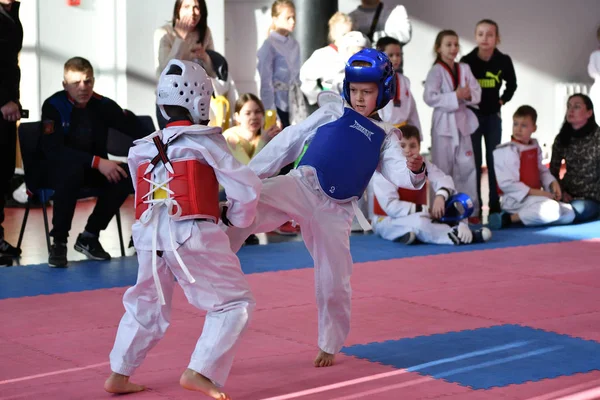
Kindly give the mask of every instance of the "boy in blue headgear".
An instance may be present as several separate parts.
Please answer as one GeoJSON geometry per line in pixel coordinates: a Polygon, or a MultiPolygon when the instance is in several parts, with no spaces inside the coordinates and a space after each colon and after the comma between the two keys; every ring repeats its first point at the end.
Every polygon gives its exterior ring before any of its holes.
{"type": "Polygon", "coordinates": [[[378,120],[377,112],[393,98],[395,91],[393,66],[385,53],[372,49],[363,49],[349,59],[346,66],[343,93],[347,106],[342,101],[325,104],[302,123],[287,128],[278,135],[250,162],[249,166],[264,181],[255,221],[248,229],[230,227],[227,231],[233,251],[238,250],[251,233],[271,231],[287,221],[294,220],[300,224],[303,239],[315,263],[315,280],[318,311],[318,340],[319,352],[314,362],[318,368],[333,365],[334,355],[341,350],[350,328],[351,291],[350,280],[353,264],[350,252],[349,236],[354,213],[365,227],[371,228],[357,206],[357,199],[362,196],[373,174],[377,170],[397,186],[419,190],[425,184],[426,174],[423,158],[417,153],[405,156],[400,148],[397,129],[378,120]],[[307,143],[308,147],[297,168],[284,176],[275,176],[281,168],[298,158],[307,143]]]}
{"type": "MultiPolygon", "coordinates": [[[[379,172],[375,173],[369,187],[373,195],[372,207],[370,207],[370,215],[374,232],[384,239],[406,244],[411,244],[418,240],[425,243],[456,245],[487,242],[491,237],[491,231],[487,228],[473,230],[469,227],[467,219],[472,213],[474,208],[472,200],[465,193],[457,193],[452,179],[431,162],[426,161],[429,184],[436,193],[428,212],[422,207],[427,205],[427,186],[418,191],[411,191],[397,187],[382,176],[379,172]]],[[[420,152],[420,133],[418,129],[410,124],[402,127],[401,147],[406,155],[420,152]]]]}

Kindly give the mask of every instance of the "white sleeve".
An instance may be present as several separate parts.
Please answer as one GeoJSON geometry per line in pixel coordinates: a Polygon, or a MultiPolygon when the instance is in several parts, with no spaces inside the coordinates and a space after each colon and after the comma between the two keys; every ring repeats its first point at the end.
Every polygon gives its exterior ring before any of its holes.
{"type": "Polygon", "coordinates": [[[457,96],[455,92],[442,93],[441,90],[443,82],[443,73],[447,73],[445,71],[435,66],[429,71],[425,83],[423,98],[425,103],[431,107],[440,109],[445,112],[451,112],[456,111],[459,107],[457,96]]]}
{"type": "Polygon", "coordinates": [[[596,80],[600,79],[600,50],[599,52],[598,50],[593,52],[590,56],[589,62],[588,65],[588,73],[591,78],[595,80],[596,80]]]}
{"type": "Polygon", "coordinates": [[[321,90],[317,83],[318,79],[323,77],[319,70],[324,67],[319,62],[319,55],[318,51],[314,51],[307,61],[305,61],[300,70],[301,89],[307,98],[309,104],[314,105],[317,101],[317,97],[321,90]]]}
{"type": "Polygon", "coordinates": [[[403,201],[399,198],[398,188],[382,176],[379,172],[375,172],[373,179],[373,193],[383,211],[390,217],[397,218],[406,216],[412,213],[416,207],[414,203],[403,201]]]}
{"type": "Polygon", "coordinates": [[[262,179],[274,176],[283,167],[296,160],[300,155],[304,147],[305,143],[309,142],[316,132],[317,128],[323,125],[336,120],[342,115],[343,111],[339,104],[335,103],[330,103],[320,108],[299,124],[287,127],[270,141],[250,162],[249,167],[262,179]]]}
{"type": "Polygon", "coordinates": [[[426,161],[429,182],[434,192],[436,192],[441,189],[446,189],[450,192],[447,194],[451,195],[456,192],[455,186],[453,180],[450,176],[446,174],[434,164],[430,162],[426,161]]]}
{"type": "Polygon", "coordinates": [[[469,87],[471,94],[471,99],[466,101],[467,104],[472,105],[476,105],[480,103],[481,99],[482,90],[480,85],[474,76],[468,64],[460,63],[463,68],[465,80],[465,84],[469,87]]]}
{"type": "Polygon", "coordinates": [[[258,51],[257,54],[257,68],[260,78],[260,97],[266,110],[276,110],[274,89],[273,84],[274,53],[274,51],[267,39],[258,51]]]}
{"type": "Polygon", "coordinates": [[[422,173],[416,174],[408,169],[405,157],[400,146],[398,137],[396,133],[393,131],[387,135],[383,145],[378,169],[385,178],[399,187],[410,189],[421,189],[426,181],[426,168],[422,173]]]}
{"type": "Polygon", "coordinates": [[[498,187],[502,190],[503,194],[512,198],[519,202],[523,201],[528,195],[530,188],[525,184],[520,181],[519,168],[520,170],[520,157],[518,152],[510,146],[495,149],[493,153],[494,165],[498,187]]]}
{"type": "Polygon", "coordinates": [[[557,180],[552,174],[547,166],[543,162],[543,154],[540,146],[538,144],[538,167],[540,175],[540,179],[542,183],[543,187],[546,191],[550,192],[550,186],[553,182],[557,180]]]}
{"type": "Polygon", "coordinates": [[[396,38],[404,45],[411,41],[412,33],[412,29],[411,22],[407,14],[406,8],[402,5],[397,5],[391,12],[385,24],[385,32],[389,34],[395,34],[396,38]]]}
{"type": "Polygon", "coordinates": [[[203,141],[204,146],[198,146],[198,150],[204,159],[214,170],[217,179],[219,183],[224,189],[227,196],[229,210],[226,215],[234,226],[242,228],[249,226],[254,220],[262,184],[259,178],[253,173],[251,169],[237,161],[229,152],[225,138],[221,134],[209,136],[210,141],[203,141]]]}

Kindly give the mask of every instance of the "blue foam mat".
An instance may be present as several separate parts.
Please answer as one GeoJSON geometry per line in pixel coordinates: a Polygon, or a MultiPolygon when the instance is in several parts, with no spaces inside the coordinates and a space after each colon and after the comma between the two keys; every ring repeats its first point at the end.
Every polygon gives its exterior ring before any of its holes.
{"type": "Polygon", "coordinates": [[[492,327],[439,334],[346,347],[341,352],[349,355],[401,369],[403,369],[477,389],[486,389],[592,371],[600,369],[600,343],[517,325],[501,325],[492,327]]]}
{"type": "MultiPolygon", "coordinates": [[[[94,261],[71,262],[68,269],[48,268],[47,264],[0,268],[0,299],[118,287],[134,285],[137,274],[137,257],[114,258],[110,262],[94,261]]],[[[585,224],[543,228],[518,228],[495,231],[492,239],[489,243],[463,246],[425,245],[423,244],[408,246],[386,241],[373,234],[363,235],[352,235],[351,240],[351,249],[354,262],[358,263],[363,262],[472,251],[578,240],[600,238],[600,220],[585,224]]],[[[279,271],[313,267],[313,261],[301,241],[243,247],[238,254],[240,258],[244,272],[249,274],[273,271],[279,271]]]]}

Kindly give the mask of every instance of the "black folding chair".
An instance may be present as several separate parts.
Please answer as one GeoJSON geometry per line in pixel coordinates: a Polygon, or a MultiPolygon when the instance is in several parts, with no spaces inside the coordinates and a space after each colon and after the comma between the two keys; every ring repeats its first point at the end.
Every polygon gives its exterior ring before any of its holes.
{"type": "MultiPolygon", "coordinates": [[[[48,252],[50,252],[50,240],[48,219],[47,212],[47,204],[54,192],[49,183],[51,166],[49,161],[45,160],[39,146],[40,140],[42,133],[42,124],[39,120],[38,122],[20,123],[18,132],[25,177],[25,183],[27,188],[28,198],[17,245],[17,248],[20,248],[23,238],[31,206],[37,199],[41,204],[43,213],[45,233],[48,252]]],[[[125,257],[125,250],[123,238],[120,211],[115,214],[117,225],[120,244],[121,255],[125,257]]],[[[98,197],[100,190],[93,188],[83,188],[78,194],[77,198],[80,199],[91,197],[98,197]]]]}
{"type": "Polygon", "coordinates": [[[151,117],[146,115],[144,116],[137,116],[130,112],[129,115],[136,119],[136,123],[140,134],[135,138],[125,134],[115,129],[109,129],[107,143],[107,149],[109,154],[119,157],[126,157],[130,148],[133,144],[134,140],[144,137],[152,133],[156,130],[151,117]]]}

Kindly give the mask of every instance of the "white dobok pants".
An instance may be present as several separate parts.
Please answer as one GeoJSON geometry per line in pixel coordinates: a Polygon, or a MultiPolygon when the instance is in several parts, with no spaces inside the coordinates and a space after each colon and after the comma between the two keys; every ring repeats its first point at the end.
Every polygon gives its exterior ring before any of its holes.
{"type": "Polygon", "coordinates": [[[164,251],[158,259],[157,269],[166,304],[161,307],[152,271],[152,251],[138,251],[139,270],[136,284],[125,292],[123,300],[126,311],[120,322],[113,350],[110,354],[111,369],[115,372],[129,377],[140,365],[148,353],[164,335],[170,323],[172,296],[176,278],[190,304],[199,309],[208,311],[201,336],[197,342],[188,367],[213,381],[216,385],[223,386],[231,369],[235,348],[247,325],[255,305],[255,301],[240,266],[239,260],[231,250],[229,241],[225,233],[218,225],[211,222],[196,222],[192,228],[192,236],[176,250],[195,279],[195,283],[189,283],[172,251],[164,251]]]}

